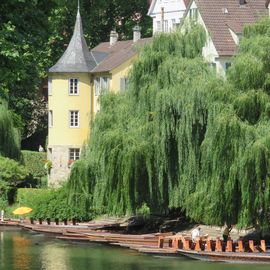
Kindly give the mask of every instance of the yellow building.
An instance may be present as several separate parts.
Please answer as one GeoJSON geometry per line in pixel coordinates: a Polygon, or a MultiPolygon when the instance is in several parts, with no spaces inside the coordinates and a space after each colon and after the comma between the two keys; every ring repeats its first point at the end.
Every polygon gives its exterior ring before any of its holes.
{"type": "Polygon", "coordinates": [[[80,158],[81,147],[90,134],[90,120],[94,114],[100,110],[99,105],[99,96],[105,91],[112,91],[116,92],[125,90],[128,72],[137,54],[137,44],[142,45],[151,39],[140,39],[140,29],[137,25],[134,29],[134,36],[133,40],[125,41],[118,41],[116,32],[112,31],[110,37],[110,42],[105,42],[100,44],[89,52],[86,42],[84,38],[80,13],[78,8],[74,32],[70,42],[65,52],[55,65],[49,69],[48,94],[49,125],[48,140],[48,160],[52,160],[52,166],[49,177],[49,185],[54,186],[67,179],[70,169],[71,164],[76,160],[80,158]]]}

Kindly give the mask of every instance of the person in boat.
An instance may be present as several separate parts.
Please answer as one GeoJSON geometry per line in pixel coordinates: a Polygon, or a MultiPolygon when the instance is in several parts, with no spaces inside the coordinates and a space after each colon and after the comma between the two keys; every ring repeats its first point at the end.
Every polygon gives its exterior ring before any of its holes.
{"type": "Polygon", "coordinates": [[[232,227],[233,226],[230,225],[226,226],[223,232],[223,238],[224,242],[227,242],[229,236],[232,229],[232,227]]]}
{"type": "Polygon", "coordinates": [[[200,236],[200,232],[201,228],[199,227],[197,227],[193,229],[191,233],[191,237],[193,242],[197,241],[196,240],[196,238],[200,236]]]}

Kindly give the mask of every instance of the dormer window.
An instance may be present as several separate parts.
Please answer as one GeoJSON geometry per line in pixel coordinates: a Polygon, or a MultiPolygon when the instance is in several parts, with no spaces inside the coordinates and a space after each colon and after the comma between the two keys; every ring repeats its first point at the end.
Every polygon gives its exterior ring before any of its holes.
{"type": "Polygon", "coordinates": [[[79,95],[78,83],[78,79],[76,78],[70,78],[69,81],[69,95],[79,95]]]}

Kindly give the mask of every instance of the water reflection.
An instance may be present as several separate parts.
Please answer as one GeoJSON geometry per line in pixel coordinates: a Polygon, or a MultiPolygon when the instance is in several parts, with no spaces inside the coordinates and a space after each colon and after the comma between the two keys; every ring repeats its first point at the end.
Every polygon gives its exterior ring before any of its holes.
{"type": "Polygon", "coordinates": [[[16,235],[12,237],[13,247],[13,252],[14,268],[16,269],[27,270],[30,268],[31,260],[31,253],[30,249],[32,245],[31,241],[30,240],[20,236],[16,236],[16,235]]]}
{"type": "Polygon", "coordinates": [[[183,257],[173,258],[157,258],[145,255],[142,255],[137,252],[127,249],[87,243],[83,244],[65,242],[59,241],[53,238],[49,238],[43,235],[26,232],[10,230],[3,230],[0,226],[0,270],[40,270],[88,270],[86,269],[96,270],[186,270],[194,269],[199,270],[246,270],[248,266],[254,270],[269,270],[269,265],[250,265],[215,263],[204,262],[189,260],[183,257]]]}
{"type": "Polygon", "coordinates": [[[3,249],[4,243],[4,234],[1,230],[0,233],[0,269],[3,269],[4,251],[4,247],[3,249]]]}
{"type": "Polygon", "coordinates": [[[51,270],[59,269],[64,270],[71,270],[69,263],[68,250],[62,246],[57,245],[53,244],[49,244],[49,245],[44,246],[41,253],[41,259],[42,269],[51,270]]]}

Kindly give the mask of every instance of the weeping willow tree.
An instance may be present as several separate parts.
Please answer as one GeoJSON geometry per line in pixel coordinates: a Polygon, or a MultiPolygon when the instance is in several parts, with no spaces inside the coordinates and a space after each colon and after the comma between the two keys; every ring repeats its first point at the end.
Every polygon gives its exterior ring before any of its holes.
{"type": "Polygon", "coordinates": [[[7,157],[14,159],[19,159],[20,155],[20,136],[18,130],[14,127],[12,117],[10,112],[7,107],[6,103],[0,99],[0,156],[7,157]]]}
{"type": "Polygon", "coordinates": [[[269,174],[270,146],[269,124],[270,110],[269,85],[270,79],[269,56],[270,38],[269,34],[270,24],[267,19],[245,30],[245,36],[242,41],[239,55],[235,60],[226,80],[216,75],[200,57],[205,38],[204,31],[197,26],[184,33],[163,34],[155,37],[152,43],[144,47],[129,76],[129,88],[126,93],[117,95],[109,94],[101,98],[101,111],[95,118],[90,139],[86,146],[82,160],[74,164],[69,181],[70,201],[81,207],[88,207],[97,213],[124,214],[134,213],[146,204],[152,212],[162,212],[175,207],[185,210],[188,216],[195,220],[209,224],[237,223],[241,226],[259,224],[263,226],[267,223],[269,216],[270,188],[269,174]]]}

